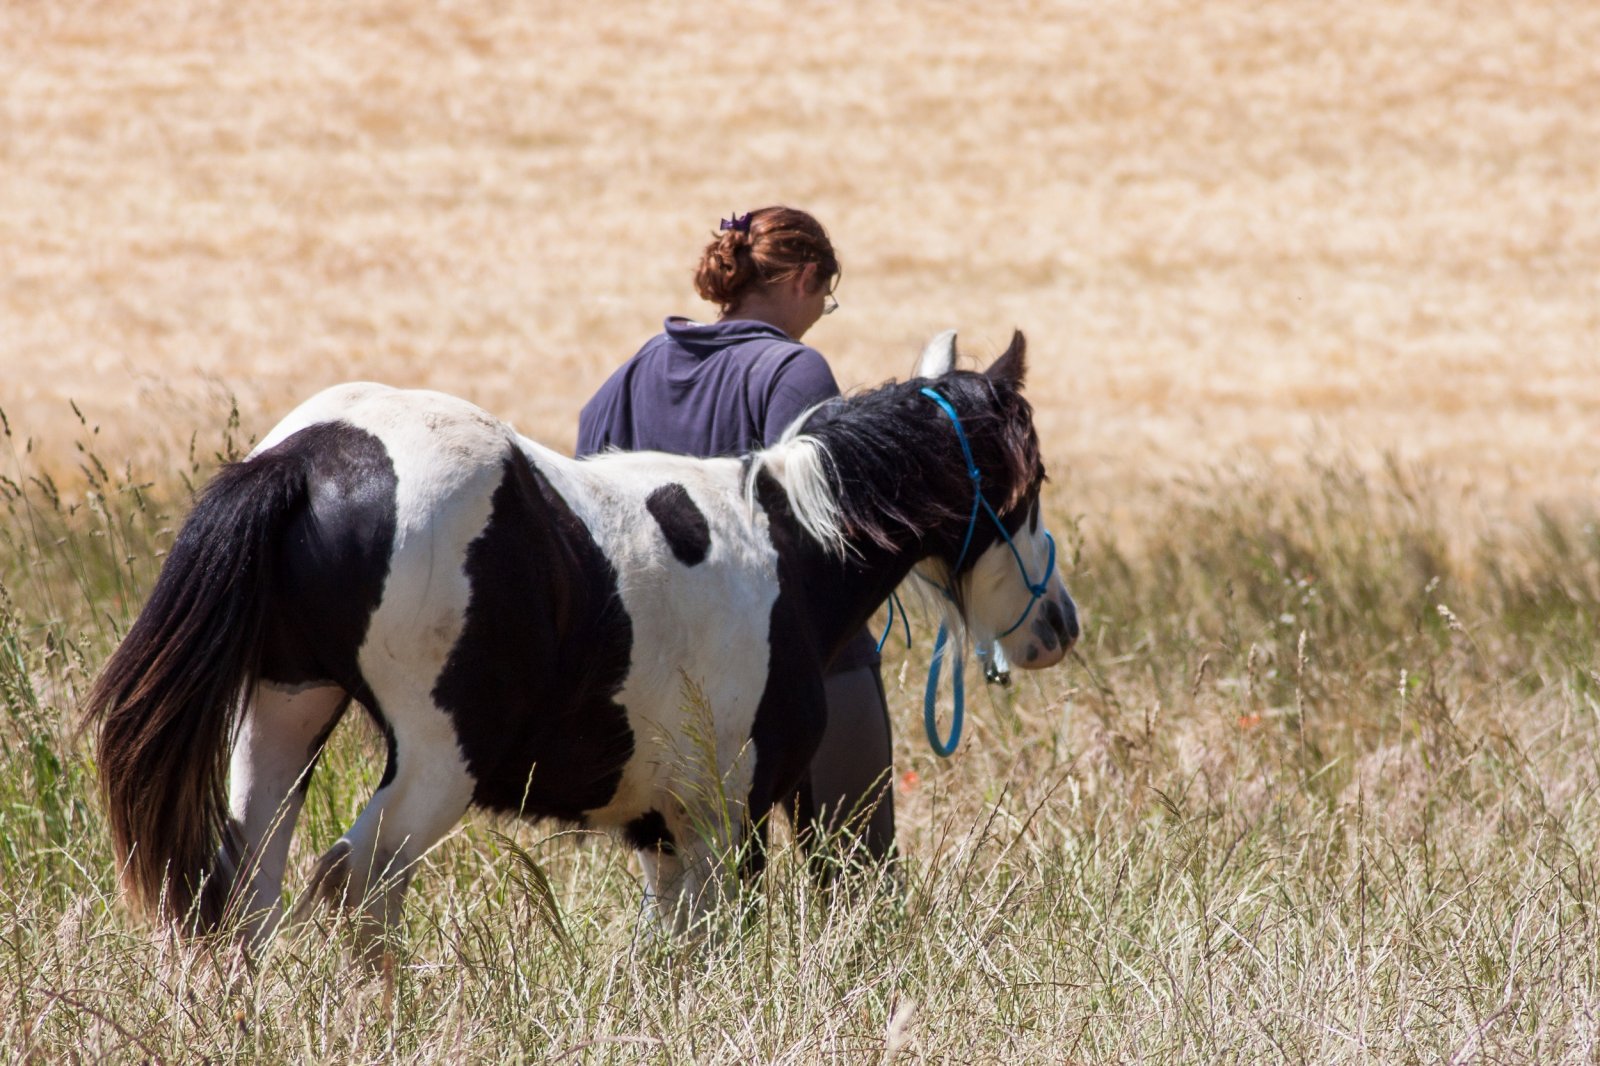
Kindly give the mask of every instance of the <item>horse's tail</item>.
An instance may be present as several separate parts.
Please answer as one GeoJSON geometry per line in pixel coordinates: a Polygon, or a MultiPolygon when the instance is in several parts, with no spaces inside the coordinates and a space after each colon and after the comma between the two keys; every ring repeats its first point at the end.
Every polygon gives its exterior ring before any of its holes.
{"type": "Polygon", "coordinates": [[[258,678],[262,637],[273,603],[273,565],[285,521],[306,497],[307,466],[292,454],[270,453],[225,467],[208,485],[182,527],[145,607],[102,671],[86,702],[86,720],[99,724],[99,776],[123,883],[136,905],[147,915],[194,933],[212,931],[221,921],[231,892],[234,862],[222,857],[222,849],[238,850],[225,793],[228,763],[243,704],[258,678]]]}

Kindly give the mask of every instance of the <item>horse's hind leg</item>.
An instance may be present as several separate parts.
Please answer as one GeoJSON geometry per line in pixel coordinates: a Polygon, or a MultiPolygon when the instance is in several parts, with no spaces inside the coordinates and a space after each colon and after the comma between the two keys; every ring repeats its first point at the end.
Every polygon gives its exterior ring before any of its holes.
{"type": "Polygon", "coordinates": [[[460,820],[472,799],[473,783],[447,716],[428,699],[407,701],[381,698],[391,733],[390,763],[383,783],[347,833],[317,861],[306,903],[321,900],[356,912],[356,952],[367,963],[376,963],[382,948],[381,937],[397,924],[405,891],[418,860],[460,820]]]}
{"type": "Polygon", "coordinates": [[[229,782],[230,812],[237,839],[224,845],[221,868],[234,875],[237,905],[252,941],[260,942],[275,929],[281,916],[281,892],[291,836],[304,799],[311,767],[322,744],[349,700],[342,687],[323,685],[292,687],[263,682],[257,686],[247,705],[231,755],[229,782]]]}

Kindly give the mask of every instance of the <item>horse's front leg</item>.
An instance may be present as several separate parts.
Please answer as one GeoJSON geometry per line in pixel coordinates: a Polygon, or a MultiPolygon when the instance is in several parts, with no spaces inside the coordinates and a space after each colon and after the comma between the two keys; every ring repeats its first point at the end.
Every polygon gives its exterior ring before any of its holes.
{"type": "Polygon", "coordinates": [[[737,897],[740,872],[739,851],[742,841],[716,843],[691,836],[670,852],[655,849],[638,852],[644,873],[647,897],[651,900],[656,927],[665,935],[679,935],[701,926],[707,918],[721,911],[729,900],[737,897]]]}
{"type": "Polygon", "coordinates": [[[726,893],[717,866],[717,854],[702,842],[690,839],[675,846],[670,850],[651,849],[638,852],[644,875],[646,895],[650,903],[656,929],[665,936],[674,936],[687,932],[714,910],[726,893]]]}
{"type": "Polygon", "coordinates": [[[749,794],[756,756],[748,743],[732,753],[719,752],[716,764],[688,768],[678,781],[673,795],[662,804],[664,832],[654,846],[638,850],[649,896],[654,903],[657,922],[662,929],[678,934],[696,925],[736,894],[750,828],[749,794]]]}

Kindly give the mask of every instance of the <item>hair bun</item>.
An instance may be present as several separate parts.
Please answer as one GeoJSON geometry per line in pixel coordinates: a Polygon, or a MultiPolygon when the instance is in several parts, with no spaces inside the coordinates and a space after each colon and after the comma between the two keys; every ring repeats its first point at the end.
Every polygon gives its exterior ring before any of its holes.
{"type": "Polygon", "coordinates": [[[792,277],[813,263],[818,266],[818,278],[831,283],[839,273],[838,263],[826,231],[810,214],[793,208],[771,206],[720,220],[717,233],[705,248],[695,272],[696,293],[728,314],[750,290],[792,277]]]}

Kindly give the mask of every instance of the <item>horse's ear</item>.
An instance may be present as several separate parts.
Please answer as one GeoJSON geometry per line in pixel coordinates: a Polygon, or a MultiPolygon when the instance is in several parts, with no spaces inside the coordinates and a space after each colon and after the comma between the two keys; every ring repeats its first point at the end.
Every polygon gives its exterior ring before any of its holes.
{"type": "Polygon", "coordinates": [[[936,378],[948,373],[955,365],[957,331],[952,329],[940,333],[928,342],[919,359],[915,376],[921,378],[936,378]]]}
{"type": "Polygon", "coordinates": [[[1015,330],[1009,346],[984,372],[990,379],[1006,381],[1019,386],[1023,383],[1026,372],[1026,340],[1021,330],[1015,330]]]}

